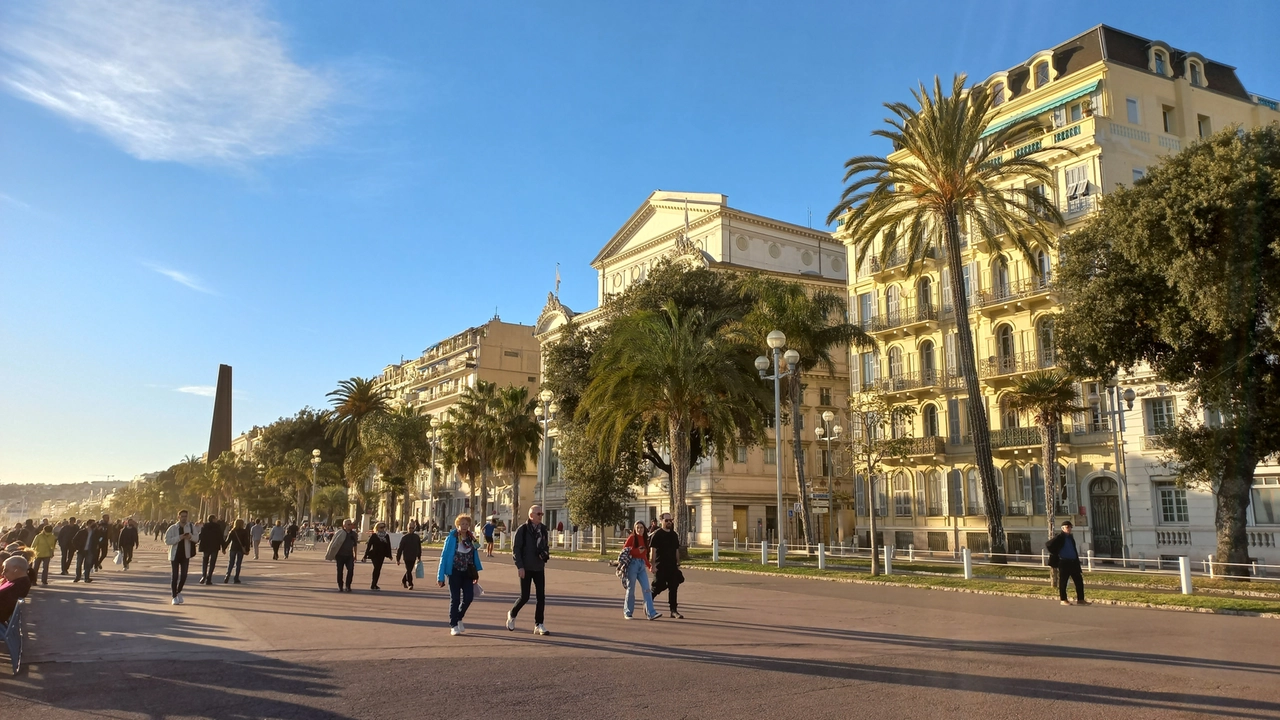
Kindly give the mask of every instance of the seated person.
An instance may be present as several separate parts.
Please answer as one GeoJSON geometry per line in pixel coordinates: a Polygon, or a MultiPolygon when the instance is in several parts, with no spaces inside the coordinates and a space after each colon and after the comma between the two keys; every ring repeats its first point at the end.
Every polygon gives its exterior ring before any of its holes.
{"type": "Polygon", "coordinates": [[[27,559],[19,555],[15,555],[8,558],[0,569],[0,627],[6,626],[19,600],[26,597],[31,586],[31,582],[28,576],[29,565],[27,559]]]}

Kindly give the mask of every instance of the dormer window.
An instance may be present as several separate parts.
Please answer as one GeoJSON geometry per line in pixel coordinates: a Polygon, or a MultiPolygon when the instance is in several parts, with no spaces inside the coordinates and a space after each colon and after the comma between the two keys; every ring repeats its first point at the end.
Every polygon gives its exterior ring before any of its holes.
{"type": "Polygon", "coordinates": [[[1189,63],[1189,71],[1190,81],[1193,86],[1199,87],[1203,85],[1203,77],[1201,68],[1199,63],[1193,61],[1189,63]]]}
{"type": "Polygon", "coordinates": [[[1035,85],[1037,89],[1041,88],[1048,84],[1049,80],[1049,64],[1043,61],[1036,64],[1034,68],[1035,85]]]}
{"type": "Polygon", "coordinates": [[[1154,54],[1154,58],[1155,72],[1161,75],[1167,75],[1166,68],[1166,55],[1161,51],[1156,51],[1154,54]]]}
{"type": "Polygon", "coordinates": [[[999,106],[1005,102],[1005,86],[1003,82],[994,84],[992,91],[992,106],[999,106]]]}

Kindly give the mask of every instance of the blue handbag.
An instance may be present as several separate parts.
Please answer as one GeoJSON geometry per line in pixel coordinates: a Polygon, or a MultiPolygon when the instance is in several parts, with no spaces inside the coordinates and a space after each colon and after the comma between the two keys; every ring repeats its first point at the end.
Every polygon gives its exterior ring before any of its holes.
{"type": "Polygon", "coordinates": [[[414,577],[418,579],[423,579],[425,576],[425,570],[423,562],[420,559],[415,566],[414,573],[414,577]]]}

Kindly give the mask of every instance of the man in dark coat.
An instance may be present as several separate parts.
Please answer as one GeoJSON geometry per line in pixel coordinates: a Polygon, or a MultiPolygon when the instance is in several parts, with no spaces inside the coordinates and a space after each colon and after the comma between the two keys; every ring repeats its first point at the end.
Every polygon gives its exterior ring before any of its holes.
{"type": "Polygon", "coordinates": [[[405,588],[413,589],[414,573],[416,564],[422,558],[422,546],[421,537],[415,532],[408,532],[402,538],[397,548],[395,559],[398,565],[403,559],[406,572],[402,579],[402,584],[405,588]]]}
{"type": "Polygon", "coordinates": [[[223,543],[225,533],[216,516],[210,515],[202,527],[198,539],[198,549],[202,554],[202,577],[198,584],[212,585],[212,576],[215,571],[217,559],[223,543]]]}
{"type": "Polygon", "coordinates": [[[127,571],[132,560],[133,552],[135,548],[139,545],[139,536],[138,529],[134,521],[131,517],[126,522],[120,533],[118,540],[119,549],[122,555],[122,561],[123,569],[127,571]]]}
{"type": "Polygon", "coordinates": [[[91,575],[100,552],[104,550],[107,545],[106,533],[99,528],[94,520],[90,519],[82,526],[73,539],[73,546],[76,551],[76,576],[73,582],[80,582],[82,578],[87,583],[92,582],[91,575]]]}
{"type": "Polygon", "coordinates": [[[58,532],[58,543],[62,553],[62,564],[61,575],[68,575],[70,565],[75,555],[74,539],[80,528],[76,519],[72,517],[68,521],[58,532]]]}
{"type": "Polygon", "coordinates": [[[651,561],[654,572],[654,580],[652,588],[652,596],[656,599],[659,594],[665,590],[669,590],[668,597],[671,618],[683,619],[683,615],[678,612],[678,587],[683,581],[683,576],[679,568],[680,536],[675,530],[672,516],[665,512],[661,517],[661,526],[650,535],[649,544],[652,555],[651,561]]]}
{"type": "Polygon", "coordinates": [[[1072,534],[1073,525],[1069,520],[1062,523],[1062,531],[1045,544],[1049,554],[1049,565],[1058,569],[1058,582],[1061,605],[1068,605],[1067,586],[1068,579],[1074,581],[1077,605],[1087,605],[1084,595],[1083,580],[1079,551],[1072,534]]]}
{"type": "Polygon", "coordinates": [[[542,521],[544,513],[541,505],[532,505],[529,510],[529,519],[516,530],[513,539],[513,557],[521,584],[521,595],[508,613],[506,626],[509,631],[514,631],[516,615],[529,599],[531,585],[536,589],[535,623],[534,633],[541,635],[549,634],[544,625],[545,585],[545,565],[549,558],[549,531],[542,521]]]}

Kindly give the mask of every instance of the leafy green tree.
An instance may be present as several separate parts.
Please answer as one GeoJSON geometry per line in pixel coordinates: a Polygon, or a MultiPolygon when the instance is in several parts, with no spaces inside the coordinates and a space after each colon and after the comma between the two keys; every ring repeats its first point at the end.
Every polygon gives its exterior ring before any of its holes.
{"type": "Polygon", "coordinates": [[[635,487],[647,482],[651,465],[645,457],[637,438],[620,443],[617,455],[610,458],[602,457],[598,444],[583,425],[563,420],[559,425],[559,457],[562,471],[567,483],[566,500],[571,516],[580,524],[599,528],[601,555],[606,553],[605,528],[614,526],[626,519],[628,504],[636,498],[635,487]]]}
{"type": "Polygon", "coordinates": [[[900,155],[895,159],[867,155],[853,157],[845,163],[846,188],[827,223],[841,222],[840,232],[855,250],[857,267],[879,242],[879,260],[887,267],[896,252],[906,253],[908,272],[923,269],[923,259],[940,253],[947,265],[956,320],[959,366],[970,401],[967,405],[978,470],[981,478],[993,558],[1003,561],[1006,545],[997,477],[992,458],[989,423],[977,373],[972,329],[961,261],[964,227],[991,252],[1002,254],[1007,246],[1032,259],[1037,248],[1053,246],[1063,219],[1051,198],[1034,190],[1028,180],[1051,186],[1054,172],[1034,154],[1000,160],[1005,147],[1043,128],[1036,119],[1018,121],[985,137],[993,98],[984,84],[965,88],[966,76],[957,75],[948,95],[937,77],[931,92],[923,83],[912,95],[918,108],[899,102],[885,104],[894,117],[885,121],[889,128],[876,130],[871,134],[889,140],[900,155]]]}
{"type": "Polygon", "coordinates": [[[388,496],[388,520],[395,522],[398,496],[403,495],[405,512],[402,520],[407,521],[407,509],[410,501],[409,494],[413,479],[419,470],[429,464],[431,459],[431,448],[428,438],[431,416],[410,407],[402,406],[393,412],[371,414],[362,419],[360,426],[360,443],[373,463],[382,474],[382,485],[388,496]]]}
{"type": "Polygon", "coordinates": [[[1195,144],[1150,169],[1146,178],[1111,194],[1088,226],[1064,239],[1059,281],[1065,295],[1065,308],[1057,327],[1068,368],[1080,376],[1108,378],[1144,363],[1163,381],[1185,388],[1191,401],[1176,426],[1164,436],[1169,462],[1183,483],[1213,491],[1216,503],[1217,557],[1226,574],[1247,574],[1248,555],[1246,520],[1255,467],[1280,449],[1280,349],[1276,321],[1280,311],[1280,123],[1248,131],[1231,128],[1195,144]],[[1216,422],[1202,423],[1199,414],[1208,411],[1216,422]]]}
{"type": "Polygon", "coordinates": [[[265,476],[265,484],[284,497],[292,501],[295,518],[302,518],[308,511],[307,498],[314,478],[318,486],[323,481],[326,485],[340,480],[341,474],[338,466],[322,461],[318,468],[313,468],[311,461],[311,451],[301,448],[292,448],[274,464],[267,465],[265,476]]]}
{"type": "Polygon", "coordinates": [[[337,485],[329,485],[318,488],[314,501],[317,514],[323,514],[329,524],[334,524],[346,515],[350,502],[347,488],[337,485]]]}
{"type": "MultiPolygon", "coordinates": [[[[752,345],[763,350],[767,348],[766,336],[773,330],[781,330],[787,336],[787,346],[800,354],[800,360],[794,373],[785,380],[785,394],[790,405],[793,454],[806,544],[814,544],[816,540],[811,518],[809,490],[804,466],[800,423],[795,420],[801,413],[803,376],[821,368],[831,375],[835,373],[834,350],[849,347],[871,347],[875,343],[860,327],[848,322],[845,316],[846,298],[824,290],[810,291],[801,284],[753,274],[742,283],[744,298],[750,301],[752,308],[743,321],[743,328],[752,345]]],[[[778,433],[783,423],[776,423],[778,433]]]]}
{"type": "Polygon", "coordinates": [[[522,517],[520,503],[520,476],[530,460],[536,460],[540,454],[542,438],[542,427],[533,415],[538,401],[529,397],[528,387],[520,386],[509,386],[499,391],[498,402],[495,411],[496,432],[494,453],[499,468],[508,474],[512,489],[512,524],[518,523],[522,517]]]}
{"type": "Polygon", "coordinates": [[[907,460],[914,445],[910,432],[911,420],[916,411],[915,407],[902,403],[895,403],[884,394],[867,392],[853,395],[849,399],[850,422],[850,450],[857,473],[862,474],[866,485],[871,555],[871,575],[880,574],[877,549],[884,544],[877,536],[875,517],[879,507],[875,485],[878,476],[882,485],[888,481],[881,476],[883,464],[886,460],[907,460]]]}
{"type": "Polygon", "coordinates": [[[345,460],[345,446],[336,446],[328,435],[329,414],[305,406],[292,417],[282,417],[262,428],[254,450],[254,459],[269,467],[280,465],[286,453],[295,449],[306,451],[308,458],[313,450],[320,449],[322,462],[342,468],[345,460]]]}

